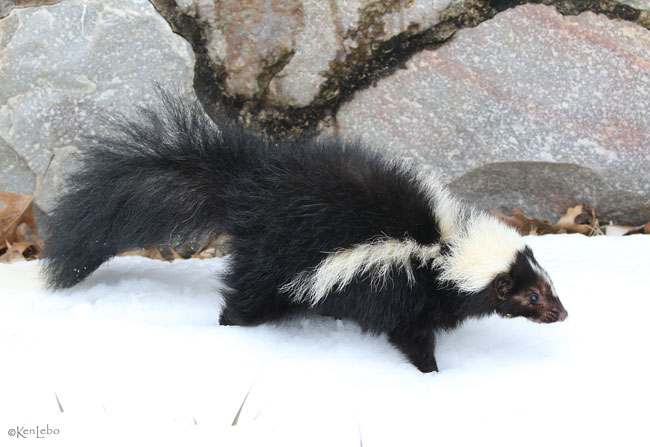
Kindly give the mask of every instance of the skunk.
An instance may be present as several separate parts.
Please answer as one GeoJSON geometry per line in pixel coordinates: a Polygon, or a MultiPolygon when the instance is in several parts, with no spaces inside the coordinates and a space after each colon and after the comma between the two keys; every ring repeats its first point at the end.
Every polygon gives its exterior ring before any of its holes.
{"type": "Polygon", "coordinates": [[[240,124],[215,125],[197,103],[188,103],[163,95],[161,108],[140,110],[138,119],[116,118],[112,135],[93,138],[81,154],[79,168],[67,178],[67,188],[51,214],[49,234],[46,241],[44,268],[51,288],[65,288],[77,284],[115,254],[139,247],[186,242],[200,236],[215,236],[224,233],[230,236],[229,266],[223,278],[224,303],[219,324],[248,326],[281,320],[307,311],[357,322],[363,330],[386,336],[422,372],[438,371],[434,350],[437,332],[454,328],[468,318],[497,314],[507,317],[522,316],[539,323],[563,321],[567,316],[550,279],[517,232],[490,215],[465,206],[437,182],[404,163],[390,160],[356,142],[350,143],[329,139],[288,142],[255,136],[240,124]]]}

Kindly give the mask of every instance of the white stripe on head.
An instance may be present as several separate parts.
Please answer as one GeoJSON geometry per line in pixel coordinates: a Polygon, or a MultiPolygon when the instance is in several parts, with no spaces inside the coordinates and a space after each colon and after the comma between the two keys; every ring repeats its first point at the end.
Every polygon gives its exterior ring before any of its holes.
{"type": "Polygon", "coordinates": [[[442,269],[440,280],[450,282],[462,290],[468,292],[476,292],[488,286],[500,273],[507,272],[510,266],[514,261],[518,252],[525,248],[523,238],[514,230],[491,215],[475,212],[467,220],[462,231],[453,236],[448,242],[449,250],[448,254],[436,260],[436,265],[442,269]]]}
{"type": "Polygon", "coordinates": [[[527,261],[528,259],[529,264],[535,273],[543,280],[548,284],[554,296],[557,296],[557,293],[555,289],[552,281],[549,274],[539,265],[535,258],[531,256],[527,256],[527,261]]]}
{"type": "Polygon", "coordinates": [[[375,289],[380,289],[385,286],[393,269],[401,270],[405,272],[410,283],[414,280],[411,259],[415,259],[422,265],[429,264],[439,252],[440,247],[436,245],[423,246],[411,240],[384,239],[377,241],[358,245],[348,249],[340,250],[330,254],[311,271],[302,272],[291,281],[280,288],[281,292],[290,293],[295,301],[307,301],[313,306],[333,291],[339,291],[351,283],[354,278],[363,275],[369,275],[371,279],[371,286],[375,289]]]}
{"type": "Polygon", "coordinates": [[[437,258],[433,263],[442,270],[440,279],[451,283],[461,290],[468,292],[476,292],[486,287],[499,273],[506,272],[514,261],[517,253],[525,248],[523,240],[516,231],[491,215],[482,212],[478,212],[462,203],[440,184],[435,176],[421,174],[420,179],[424,192],[428,195],[434,215],[440,231],[442,244],[446,244],[449,248],[448,254],[437,258]]]}

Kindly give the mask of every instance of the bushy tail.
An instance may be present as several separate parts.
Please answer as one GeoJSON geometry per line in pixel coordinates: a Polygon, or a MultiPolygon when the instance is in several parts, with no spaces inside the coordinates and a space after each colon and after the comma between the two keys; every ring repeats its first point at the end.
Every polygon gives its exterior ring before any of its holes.
{"type": "Polygon", "coordinates": [[[65,192],[60,198],[51,216],[50,230],[45,249],[45,269],[50,287],[58,288],[70,287],[82,280],[115,254],[131,249],[149,247],[156,244],[173,244],[191,240],[193,236],[218,233],[225,217],[227,202],[224,192],[231,180],[257,160],[266,143],[246,133],[240,126],[217,127],[196,103],[189,105],[162,94],[162,107],[156,110],[140,110],[137,119],[118,119],[113,124],[114,136],[93,138],[81,155],[79,169],[68,177],[65,192]]]}

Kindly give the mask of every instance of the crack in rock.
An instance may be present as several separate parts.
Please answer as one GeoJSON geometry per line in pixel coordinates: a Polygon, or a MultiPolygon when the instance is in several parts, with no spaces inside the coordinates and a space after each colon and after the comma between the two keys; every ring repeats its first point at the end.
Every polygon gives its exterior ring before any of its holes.
{"type": "MultiPolygon", "coordinates": [[[[253,125],[268,134],[280,138],[304,138],[316,134],[324,121],[334,122],[338,109],[358,91],[404,67],[406,62],[415,54],[426,49],[434,49],[448,42],[459,29],[474,27],[507,9],[527,3],[539,3],[555,7],[562,15],[576,15],[586,11],[604,14],[608,17],[636,22],[650,30],[650,13],[613,0],[467,0],[451,3],[441,12],[435,25],[422,29],[417,23],[401,24],[404,30],[386,40],[384,32],[384,17],[403,8],[413,7],[414,0],[380,0],[369,3],[359,10],[356,25],[337,36],[340,42],[349,42],[329,64],[328,70],[320,73],[324,80],[312,100],[305,106],[275,103],[269,100],[269,86],[296,54],[294,49],[287,49],[274,60],[262,62],[263,70],[256,77],[258,89],[252,96],[230,92],[224,88],[229,74],[225,64],[210,57],[207,46],[210,40],[205,27],[197,17],[181,10],[175,0],[150,0],[176,32],[188,40],[194,49],[196,56],[194,88],[207,111],[215,119],[239,119],[253,125]]],[[[341,24],[336,22],[337,33],[341,32],[341,24]]]]}

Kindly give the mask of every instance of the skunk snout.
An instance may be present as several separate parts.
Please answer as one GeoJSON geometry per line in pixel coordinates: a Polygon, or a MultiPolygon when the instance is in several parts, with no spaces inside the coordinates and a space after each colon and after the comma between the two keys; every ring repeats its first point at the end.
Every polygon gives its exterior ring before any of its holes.
{"type": "Polygon", "coordinates": [[[549,295],[545,301],[546,312],[545,311],[542,319],[546,321],[543,321],[549,323],[558,322],[563,322],[569,316],[567,311],[558,297],[554,295],[549,295]]]}
{"type": "Polygon", "coordinates": [[[556,302],[554,307],[556,308],[557,316],[557,321],[563,322],[568,317],[568,313],[559,299],[560,298],[554,297],[554,299],[556,302]]]}
{"type": "Polygon", "coordinates": [[[563,322],[568,316],[568,312],[561,306],[558,308],[554,308],[542,314],[540,321],[546,323],[563,322]]]}
{"type": "Polygon", "coordinates": [[[561,303],[557,303],[556,305],[552,305],[548,307],[540,309],[540,312],[537,317],[533,317],[532,320],[541,323],[550,323],[561,322],[565,320],[568,316],[568,312],[564,308],[561,303]]]}

